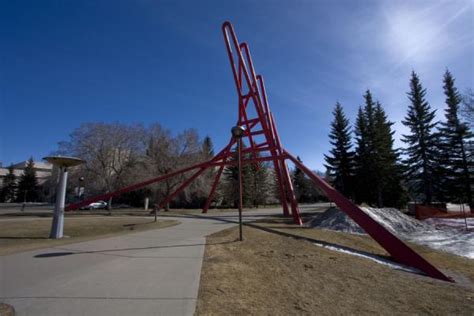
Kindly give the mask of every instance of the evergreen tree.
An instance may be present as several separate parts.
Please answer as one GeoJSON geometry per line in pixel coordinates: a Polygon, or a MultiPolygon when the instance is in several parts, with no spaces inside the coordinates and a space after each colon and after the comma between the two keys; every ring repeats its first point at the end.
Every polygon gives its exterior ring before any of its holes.
{"type": "Polygon", "coordinates": [[[212,141],[210,137],[208,136],[206,136],[203,141],[202,146],[202,152],[205,158],[205,159],[209,159],[213,157],[214,155],[214,150],[212,141]]]}
{"type": "Polygon", "coordinates": [[[358,204],[363,202],[380,207],[389,206],[400,206],[404,204],[404,191],[401,185],[401,178],[402,174],[401,167],[398,163],[399,155],[397,151],[393,148],[393,134],[392,127],[393,123],[389,121],[385,112],[380,102],[374,102],[371,92],[368,89],[364,95],[365,104],[364,108],[359,108],[355,126],[356,146],[354,161],[355,168],[355,178],[352,183],[355,183],[355,197],[358,204]]]}
{"type": "Polygon", "coordinates": [[[34,167],[34,162],[32,156],[28,161],[26,165],[23,173],[20,178],[18,185],[17,196],[17,201],[21,202],[26,201],[30,202],[37,201],[39,194],[39,188],[35,170],[34,167]]]}
{"type": "Polygon", "coordinates": [[[446,106],[445,115],[446,121],[440,123],[439,134],[440,132],[440,155],[443,159],[441,169],[444,174],[444,179],[443,184],[446,190],[446,197],[452,200],[470,203],[468,204],[473,206],[472,190],[471,188],[473,181],[470,171],[473,168],[472,153],[469,152],[467,144],[472,140],[473,135],[468,126],[460,121],[459,116],[459,111],[462,98],[454,84],[454,79],[450,72],[447,70],[444,76],[444,93],[446,97],[446,106]]]}
{"type": "Polygon", "coordinates": [[[9,166],[8,169],[8,174],[4,177],[2,190],[1,191],[1,200],[4,202],[11,202],[15,201],[16,197],[17,188],[16,179],[16,175],[15,177],[13,166],[9,166]]]}
{"type": "MultiPolygon", "coordinates": [[[[223,194],[225,198],[230,205],[234,207],[238,207],[239,197],[239,172],[237,163],[238,157],[237,151],[236,149],[230,159],[230,162],[235,162],[234,166],[232,164],[226,167],[223,172],[225,181],[224,187],[223,194]]],[[[244,207],[251,207],[253,204],[253,194],[252,190],[254,181],[252,175],[253,171],[251,165],[242,163],[242,181],[243,190],[242,194],[244,207]]],[[[242,162],[246,159],[249,158],[249,154],[242,154],[242,162]]],[[[245,147],[243,143],[242,151],[245,147]]]]}
{"type": "Polygon", "coordinates": [[[404,161],[406,178],[415,193],[422,196],[425,203],[431,203],[435,197],[436,187],[437,182],[436,175],[437,164],[436,160],[437,152],[437,136],[433,130],[437,124],[434,120],[436,111],[431,109],[430,105],[425,99],[426,91],[423,87],[416,73],[413,71],[411,75],[410,86],[410,92],[408,92],[408,96],[410,103],[407,114],[402,123],[410,129],[410,133],[403,136],[402,141],[406,143],[408,147],[403,150],[407,157],[404,161]]]}
{"type": "MultiPolygon", "coordinates": [[[[267,200],[269,196],[269,192],[270,186],[268,177],[269,177],[268,169],[266,164],[262,162],[255,162],[250,165],[251,169],[252,186],[251,190],[252,198],[252,206],[257,207],[260,205],[265,205],[267,200]]],[[[261,156],[257,152],[257,157],[261,156]]]]}
{"type": "Polygon", "coordinates": [[[389,206],[399,207],[405,204],[405,196],[404,191],[401,185],[402,173],[401,167],[398,163],[399,155],[397,151],[393,148],[394,141],[392,127],[393,123],[389,121],[385,112],[381,104],[377,100],[374,115],[374,147],[375,163],[373,167],[376,176],[376,180],[375,184],[376,188],[377,198],[376,202],[378,207],[389,206]]]}
{"type": "MultiPolygon", "coordinates": [[[[199,177],[192,183],[190,187],[194,193],[194,200],[199,200],[203,201],[203,206],[207,198],[209,193],[214,182],[216,176],[216,172],[214,168],[208,168],[203,175],[199,177]]],[[[202,143],[201,153],[202,157],[202,161],[208,161],[214,157],[214,150],[212,141],[210,137],[206,136],[202,143]]],[[[214,196],[214,200],[219,200],[219,195],[217,191],[214,196]]]]}
{"type": "Polygon", "coordinates": [[[360,203],[364,202],[370,204],[376,203],[377,199],[377,176],[374,168],[375,164],[375,148],[374,146],[375,136],[374,132],[375,128],[375,104],[369,90],[367,90],[364,96],[365,104],[364,108],[360,107],[357,115],[355,127],[356,142],[355,159],[355,172],[356,176],[355,183],[356,183],[355,190],[356,201],[360,203]]]}
{"type": "MultiPolygon", "coordinates": [[[[312,202],[313,197],[312,194],[312,185],[309,180],[305,175],[303,171],[296,166],[293,172],[293,184],[296,197],[297,201],[301,203],[305,203],[312,202]]],[[[297,159],[300,163],[302,161],[298,155],[297,159]]]]}
{"type": "MultiPolygon", "coordinates": [[[[351,149],[352,145],[351,142],[349,121],[344,114],[343,109],[338,101],[333,112],[334,118],[331,124],[331,131],[329,135],[330,143],[333,147],[330,151],[330,155],[325,155],[326,162],[325,166],[329,172],[330,176],[333,180],[332,182],[335,188],[343,194],[349,197],[353,196],[354,157],[354,153],[351,149]]],[[[300,170],[296,169],[295,174],[295,181],[300,174],[296,174],[297,171],[302,174],[300,170]]],[[[303,178],[299,181],[302,183],[305,178],[303,174],[303,178]]]]}

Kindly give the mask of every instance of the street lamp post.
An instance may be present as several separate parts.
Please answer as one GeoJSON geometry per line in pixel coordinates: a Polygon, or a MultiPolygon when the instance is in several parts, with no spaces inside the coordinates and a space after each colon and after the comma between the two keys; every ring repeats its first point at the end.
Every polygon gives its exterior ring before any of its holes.
{"type": "Polygon", "coordinates": [[[238,207],[239,211],[239,240],[241,241],[243,240],[242,225],[242,212],[243,196],[242,173],[242,157],[241,153],[242,141],[242,137],[246,129],[242,126],[236,125],[238,126],[234,126],[231,130],[233,138],[234,136],[237,140],[238,158],[238,171],[239,193],[239,203],[238,207]]]}
{"type": "Polygon", "coordinates": [[[85,188],[84,181],[85,179],[82,175],[79,179],[79,184],[78,195],[79,200],[84,200],[85,194],[85,188]]]}
{"type": "Polygon", "coordinates": [[[50,234],[50,238],[55,239],[59,239],[63,237],[64,219],[64,211],[66,191],[67,182],[68,168],[84,163],[85,161],[81,159],[72,157],[56,156],[49,156],[42,158],[45,160],[54,165],[59,167],[60,173],[59,181],[56,192],[56,201],[53,219],[52,226],[50,234]]]}

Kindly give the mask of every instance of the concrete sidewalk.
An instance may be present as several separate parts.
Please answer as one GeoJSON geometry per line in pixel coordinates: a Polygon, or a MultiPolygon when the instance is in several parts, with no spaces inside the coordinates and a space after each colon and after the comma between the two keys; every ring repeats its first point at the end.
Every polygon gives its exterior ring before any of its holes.
{"type": "Polygon", "coordinates": [[[32,251],[0,257],[0,301],[13,305],[19,315],[190,315],[194,313],[199,286],[200,275],[205,245],[205,236],[234,225],[213,219],[179,218],[180,225],[167,228],[130,234],[121,236],[32,251]]]}

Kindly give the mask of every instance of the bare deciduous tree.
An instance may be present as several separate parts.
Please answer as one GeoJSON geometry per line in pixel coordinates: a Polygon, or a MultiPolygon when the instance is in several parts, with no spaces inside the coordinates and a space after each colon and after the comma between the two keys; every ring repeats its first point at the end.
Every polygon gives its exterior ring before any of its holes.
{"type": "MultiPolygon", "coordinates": [[[[84,159],[86,162],[82,167],[77,169],[77,173],[84,173],[86,185],[89,191],[98,192],[111,192],[128,183],[128,173],[134,165],[138,162],[140,155],[140,144],[137,140],[143,129],[141,126],[129,126],[118,123],[107,124],[103,123],[87,123],[82,125],[71,133],[69,141],[59,143],[59,153],[78,157],[84,159]]],[[[110,211],[112,199],[111,197],[108,204],[110,211]]]]}
{"type": "MultiPolygon", "coordinates": [[[[145,158],[147,170],[156,176],[163,175],[196,163],[200,161],[201,146],[197,131],[193,129],[188,129],[172,138],[170,131],[165,129],[159,124],[154,124],[148,129],[147,138],[148,141],[145,158]]],[[[154,186],[155,188],[155,200],[160,200],[170,195],[192,172],[190,172],[170,178],[154,186]]],[[[166,204],[164,210],[169,210],[169,204],[166,204]]]]}

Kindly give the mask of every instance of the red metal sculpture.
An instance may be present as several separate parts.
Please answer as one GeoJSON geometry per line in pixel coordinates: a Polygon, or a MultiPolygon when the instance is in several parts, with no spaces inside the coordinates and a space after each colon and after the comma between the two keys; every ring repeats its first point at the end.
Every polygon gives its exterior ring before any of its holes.
{"type": "MultiPolygon", "coordinates": [[[[286,160],[290,160],[308,176],[327,196],[332,201],[361,227],[389,253],[398,262],[419,269],[430,277],[453,282],[437,269],[364,212],[356,205],[342,195],[316,174],[306,167],[293,156],[282,148],[274,118],[270,111],[264,83],[262,76],[255,73],[249,48],[247,44],[238,40],[230,22],[226,22],[221,26],[238,96],[238,114],[237,125],[244,126],[246,130],[242,139],[246,147],[241,152],[246,155],[241,164],[255,163],[262,161],[270,161],[273,165],[279,189],[279,196],[285,217],[291,215],[296,224],[302,225],[298,207],[286,160]]],[[[225,166],[236,164],[228,159],[233,155],[232,147],[237,141],[232,137],[227,146],[215,156],[211,160],[139,183],[116,191],[91,198],[81,202],[69,205],[66,210],[73,210],[99,200],[103,200],[123,193],[135,190],[154,183],[162,181],[174,176],[195,170],[194,174],[186,180],[172,193],[161,201],[160,208],[168,203],[206,170],[210,168],[219,168],[212,186],[202,213],[206,213],[213,198],[225,166]]]]}

